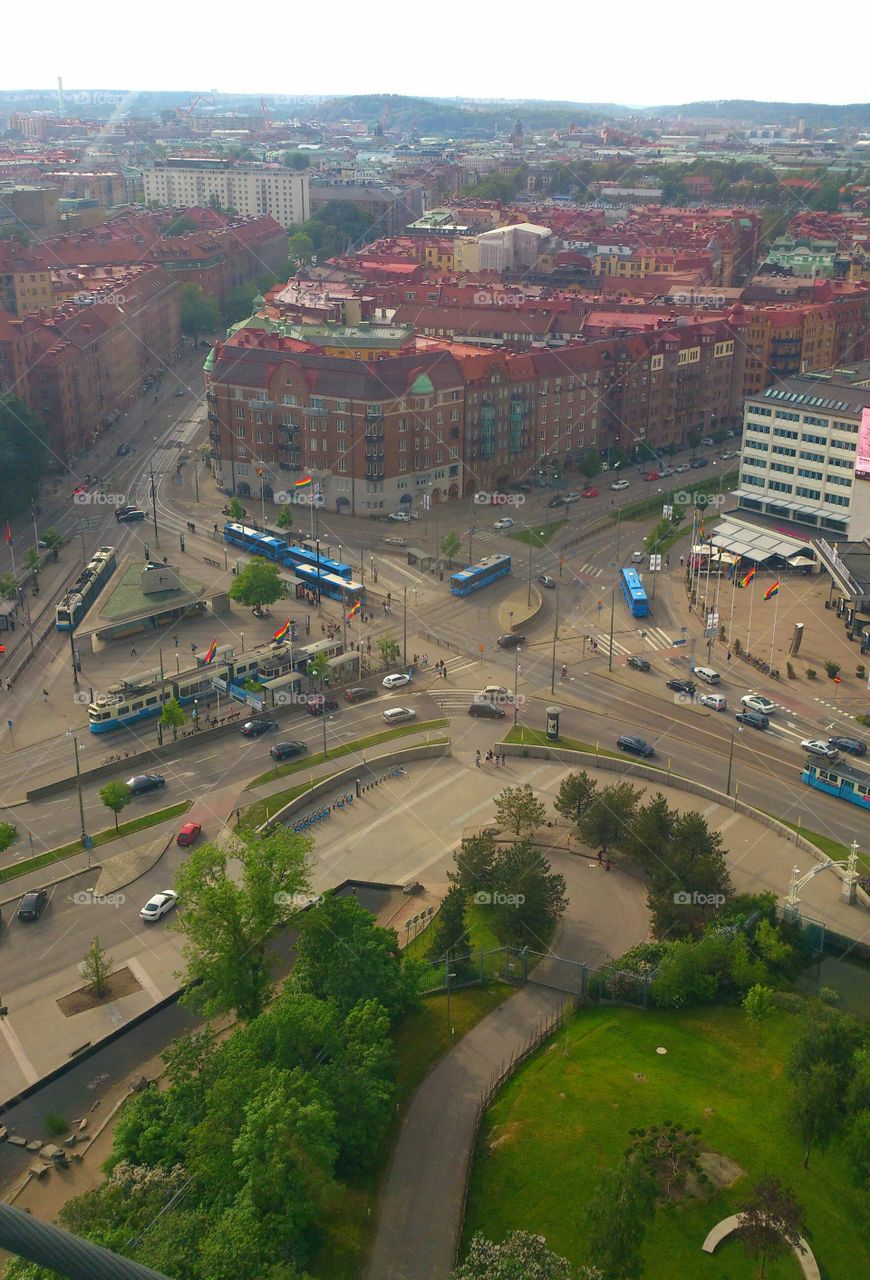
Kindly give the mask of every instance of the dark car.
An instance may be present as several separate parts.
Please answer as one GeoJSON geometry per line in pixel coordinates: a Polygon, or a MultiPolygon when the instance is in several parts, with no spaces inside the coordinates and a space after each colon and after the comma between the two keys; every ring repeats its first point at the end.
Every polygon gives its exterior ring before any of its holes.
{"type": "Polygon", "coordinates": [[[287,741],[274,744],[270,749],[270,756],[276,760],[284,760],[299,755],[307,753],[308,747],[306,743],[301,741],[287,741]]]}
{"type": "Polygon", "coordinates": [[[768,717],[759,712],[754,711],[750,709],[745,709],[735,714],[735,719],[741,723],[760,730],[767,729],[770,722],[768,717]]]}
{"type": "Polygon", "coordinates": [[[116,508],[115,513],[116,520],[117,519],[138,509],[134,505],[126,504],[116,508]]]}
{"type": "Polygon", "coordinates": [[[125,442],[119,445],[116,451],[116,456],[121,457],[127,456],[131,452],[131,448],[130,444],[125,442]]]}
{"type": "Polygon", "coordinates": [[[549,508],[557,508],[566,505],[564,497],[556,496],[548,501],[547,506],[549,508]]]}
{"type": "Polygon", "coordinates": [[[525,483],[515,483],[508,486],[509,491],[518,492],[527,494],[532,492],[532,486],[525,483]]]}
{"type": "Polygon", "coordinates": [[[132,523],[146,520],[146,513],[138,509],[133,509],[116,515],[116,518],[119,523],[132,523]]]}
{"type": "Polygon", "coordinates": [[[854,756],[862,756],[866,754],[867,748],[864,742],[860,740],[847,737],[829,737],[828,741],[830,745],[854,756]]]}
{"type": "Polygon", "coordinates": [[[307,713],[313,716],[319,716],[325,712],[333,712],[337,710],[339,705],[337,700],[320,695],[318,695],[306,704],[307,713]]]}
{"type": "Polygon", "coordinates": [[[617,746],[623,751],[645,757],[652,757],[655,753],[654,748],[641,737],[626,735],[622,735],[617,740],[617,746]]]}
{"type": "Polygon", "coordinates": [[[153,790],[159,789],[165,785],[165,778],[159,774],[143,774],[134,776],[128,780],[127,784],[132,795],[135,796],[146,793],[153,790]]]}
{"type": "Polygon", "coordinates": [[[546,574],[542,574],[537,577],[537,582],[546,588],[551,589],[556,588],[557,584],[556,580],[551,576],[546,574]]]}
{"type": "Polygon", "coordinates": [[[506,633],[498,637],[497,642],[498,647],[506,648],[514,648],[524,643],[526,638],[522,635],[511,633],[506,633]]]}
{"type": "Polygon", "coordinates": [[[488,718],[500,718],[504,717],[505,713],[504,709],[496,704],[488,701],[476,701],[471,703],[468,709],[468,715],[475,717],[488,718]]]}
{"type": "Polygon", "coordinates": [[[17,913],[17,918],[23,922],[36,922],[47,904],[48,898],[47,893],[43,888],[25,894],[20,902],[17,913]]]}
{"type": "Polygon", "coordinates": [[[247,722],[242,726],[240,731],[242,735],[248,738],[256,738],[278,727],[277,722],[269,720],[253,720],[247,722]]]}
{"type": "Polygon", "coordinates": [[[708,460],[703,458],[696,458],[691,464],[691,469],[700,469],[705,468],[708,464],[708,460]]]}
{"type": "Polygon", "coordinates": [[[694,696],[696,689],[696,685],[689,680],[674,678],[666,681],[666,687],[676,692],[682,693],[688,696],[694,696]]]}
{"type": "Polygon", "coordinates": [[[345,692],[344,696],[347,701],[353,703],[377,696],[378,691],[371,687],[360,686],[348,688],[345,692]]]}
{"type": "Polygon", "coordinates": [[[185,390],[182,386],[176,389],[175,394],[176,397],[181,397],[185,394],[185,390]]]}
{"type": "Polygon", "coordinates": [[[648,672],[652,669],[649,661],[644,658],[632,655],[628,659],[627,665],[643,672],[648,672]]]}

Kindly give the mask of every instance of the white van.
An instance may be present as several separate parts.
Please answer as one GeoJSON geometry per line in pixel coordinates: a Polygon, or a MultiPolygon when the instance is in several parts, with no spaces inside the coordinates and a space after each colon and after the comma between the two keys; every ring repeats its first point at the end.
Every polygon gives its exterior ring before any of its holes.
{"type": "Polygon", "coordinates": [[[694,667],[693,674],[709,685],[715,685],[720,683],[721,677],[719,673],[708,667],[694,667]]]}

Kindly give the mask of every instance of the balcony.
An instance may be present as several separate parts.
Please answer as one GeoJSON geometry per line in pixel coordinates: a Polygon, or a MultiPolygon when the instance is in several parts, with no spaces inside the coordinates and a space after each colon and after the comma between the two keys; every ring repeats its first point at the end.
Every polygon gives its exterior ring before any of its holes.
{"type": "Polygon", "coordinates": [[[377,428],[371,428],[367,425],[364,435],[365,441],[383,441],[385,434],[383,427],[377,428]]]}
{"type": "Polygon", "coordinates": [[[305,414],[310,417],[322,419],[328,417],[328,412],[324,407],[310,406],[307,405],[302,407],[305,414]]]}
{"type": "Polygon", "coordinates": [[[219,424],[220,419],[217,413],[209,410],[207,416],[208,421],[215,424],[219,424]]]}
{"type": "Polygon", "coordinates": [[[383,464],[377,467],[367,463],[366,466],[365,476],[366,480],[381,481],[385,479],[385,470],[383,464]]]}
{"type": "Polygon", "coordinates": [[[221,441],[221,435],[219,431],[209,431],[208,436],[209,441],[215,445],[219,445],[221,441]]]}
{"type": "Polygon", "coordinates": [[[365,417],[366,423],[379,422],[383,422],[384,415],[382,411],[375,411],[369,408],[366,409],[365,417]]]}
{"type": "Polygon", "coordinates": [[[218,399],[217,394],[214,390],[208,390],[206,393],[206,400],[208,404],[216,404],[218,399]]]}
{"type": "Polygon", "coordinates": [[[246,401],[248,408],[254,410],[271,410],[277,408],[276,402],[269,400],[262,400],[255,399],[246,401]]]}

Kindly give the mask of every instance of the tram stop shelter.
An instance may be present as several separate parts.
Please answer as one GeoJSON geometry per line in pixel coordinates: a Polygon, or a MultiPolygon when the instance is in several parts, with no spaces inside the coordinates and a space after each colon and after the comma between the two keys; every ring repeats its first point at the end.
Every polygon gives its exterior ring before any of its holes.
{"type": "Polygon", "coordinates": [[[207,590],[204,585],[183,576],[177,566],[160,562],[129,558],[122,563],[120,574],[110,580],[97,602],[94,623],[78,637],[94,646],[94,640],[103,643],[126,639],[177,625],[184,619],[202,615],[207,611],[207,590]]]}

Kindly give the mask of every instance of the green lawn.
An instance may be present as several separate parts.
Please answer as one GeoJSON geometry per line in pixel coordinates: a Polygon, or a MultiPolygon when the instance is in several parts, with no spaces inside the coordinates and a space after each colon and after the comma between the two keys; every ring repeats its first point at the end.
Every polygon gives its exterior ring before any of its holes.
{"type": "MultiPolygon", "coordinates": [[[[803,826],[786,820],[774,814],[769,815],[775,817],[779,822],[797,832],[819,848],[824,853],[834,861],[843,861],[849,858],[850,850],[848,846],[828,836],[808,830],[803,826]]],[[[870,872],[870,854],[858,851],[858,866],[865,874],[870,872]]]]}
{"type": "MultiPolygon", "coordinates": [[[[624,753],[603,748],[566,737],[560,737],[555,743],[548,739],[545,732],[521,726],[511,728],[504,736],[506,742],[539,746],[549,746],[560,749],[580,751],[629,761],[632,759],[624,753]]],[[[660,769],[661,766],[653,765],[647,760],[638,761],[651,769],[660,769]]]]}
{"type": "MultiPolygon", "coordinates": [[[[191,807],[192,801],[185,801],[120,824],[117,831],[112,826],[92,836],[92,848],[96,848],[122,837],[154,826],[186,813],[191,807]]],[[[30,872],[53,864],[83,851],[81,841],[77,840],[62,847],[44,852],[0,870],[0,883],[19,877],[30,872]]]]}
{"type": "MultiPolygon", "coordinates": [[[[720,1219],[736,1211],[751,1179],[763,1172],[775,1172],[794,1189],[805,1208],[815,1254],[826,1280],[850,1280],[870,1273],[870,1245],[865,1232],[854,1227],[865,1219],[867,1196],[854,1189],[840,1143],[823,1154],[813,1151],[808,1171],[802,1169],[802,1150],[786,1118],[787,1087],[782,1066],[798,1026],[793,1015],[775,1010],[759,1030],[750,1026],[739,1009],[714,1008],[671,1012],[617,1008],[584,1010],[506,1085],[486,1117],[472,1179],[465,1237],[480,1229],[495,1240],[518,1228],[545,1235],[551,1247],[577,1264],[583,1261],[583,1246],[576,1214],[601,1170],[616,1164],[629,1141],[628,1130],[668,1120],[701,1129],[702,1145],[735,1161],[749,1175],[705,1198],[658,1210],[644,1247],[644,1280],[707,1277],[711,1280],[750,1280],[757,1272],[736,1242],[725,1242],[711,1258],[699,1251],[706,1234],[720,1219]]],[[[788,1280],[801,1274],[795,1261],[789,1258],[767,1268],[767,1280],[788,1280]]]]}
{"type": "Polygon", "coordinates": [[[466,988],[451,995],[450,1020],[456,1032],[455,1039],[448,1032],[446,996],[427,997],[420,1008],[408,1016],[394,1032],[397,1060],[398,1113],[378,1166],[365,1177],[351,1181],[343,1190],[341,1196],[331,1207],[321,1243],[307,1270],[314,1280],[358,1280],[364,1273],[375,1225],[379,1191],[386,1174],[402,1115],[413,1092],[436,1061],[464,1035],[514,991],[511,987],[493,984],[485,987],[466,988]]]}
{"type": "Polygon", "coordinates": [[[398,726],[354,741],[330,748],[327,757],[322,752],[302,757],[277,766],[256,777],[246,784],[246,789],[250,790],[281,777],[312,768],[327,759],[333,760],[356,751],[361,751],[401,737],[445,727],[450,723],[446,718],[432,720],[398,726]]]}
{"type": "Polygon", "coordinates": [[[665,502],[671,503],[674,493],[684,492],[708,494],[717,494],[721,491],[724,495],[737,485],[740,476],[738,470],[730,470],[721,475],[708,475],[703,479],[698,479],[699,471],[692,471],[666,479],[667,489],[662,493],[658,493],[623,507],[620,513],[621,520],[630,520],[644,517],[653,514],[661,515],[661,508],[665,502]]]}
{"type": "MultiPolygon", "coordinates": [[[[566,519],[561,519],[551,522],[543,522],[531,527],[531,543],[533,548],[541,548],[547,545],[552,538],[568,523],[566,519]]],[[[508,533],[508,537],[520,543],[528,548],[530,538],[528,529],[515,529],[508,533]]]]}

